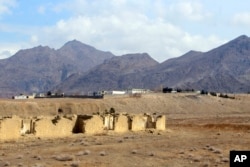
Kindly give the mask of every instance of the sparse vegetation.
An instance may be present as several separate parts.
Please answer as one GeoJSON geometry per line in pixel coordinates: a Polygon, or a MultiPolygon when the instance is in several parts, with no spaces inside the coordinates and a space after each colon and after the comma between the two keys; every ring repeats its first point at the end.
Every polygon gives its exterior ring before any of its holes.
{"type": "Polygon", "coordinates": [[[21,163],[20,163],[16,166],[20,167],[25,166],[21,163]]]}
{"type": "Polygon", "coordinates": [[[22,159],[23,157],[23,155],[19,155],[18,154],[17,159],[22,159]]]}
{"type": "Polygon", "coordinates": [[[224,94],[220,93],[219,96],[219,97],[224,98],[228,98],[230,97],[226,94],[224,94]]]}
{"type": "Polygon", "coordinates": [[[134,149],[134,150],[131,151],[132,154],[137,154],[138,151],[134,149]]]}
{"type": "Polygon", "coordinates": [[[91,152],[89,150],[85,150],[83,155],[89,155],[91,152]]]}
{"type": "Polygon", "coordinates": [[[58,161],[71,161],[75,158],[71,155],[65,154],[60,154],[62,155],[53,156],[53,160],[54,159],[58,161]]]}
{"type": "Polygon", "coordinates": [[[70,166],[73,167],[79,167],[79,163],[81,163],[79,161],[75,161],[71,163],[70,166]]]}
{"type": "Polygon", "coordinates": [[[170,93],[174,90],[171,88],[166,87],[164,88],[163,88],[162,92],[165,93],[170,93]]]}
{"type": "Polygon", "coordinates": [[[235,97],[229,96],[226,94],[220,93],[219,97],[224,98],[235,99],[235,97]]]}
{"type": "Polygon", "coordinates": [[[104,151],[102,151],[98,154],[101,156],[106,156],[108,154],[104,151]]]}
{"type": "Polygon", "coordinates": [[[228,157],[224,157],[220,160],[225,163],[229,162],[229,158],[228,157]]]}
{"type": "Polygon", "coordinates": [[[4,166],[10,166],[10,162],[6,161],[8,162],[4,162],[4,166]]]}
{"type": "Polygon", "coordinates": [[[152,152],[148,153],[149,156],[153,156],[156,155],[152,152]]]}
{"type": "Polygon", "coordinates": [[[109,113],[111,114],[115,114],[115,110],[112,106],[112,109],[111,107],[109,113]]]}
{"type": "Polygon", "coordinates": [[[52,121],[53,124],[57,124],[60,119],[61,119],[60,116],[56,116],[52,121]]]}
{"type": "MultiPolygon", "coordinates": [[[[0,166],[4,166],[6,161],[11,163],[6,166],[31,166],[35,167],[56,166],[96,166],[100,165],[107,166],[132,166],[135,164],[138,166],[196,166],[204,167],[213,166],[227,166],[229,161],[228,156],[229,151],[234,148],[245,149],[249,149],[249,118],[247,106],[249,106],[249,95],[236,95],[237,100],[230,100],[222,98],[215,98],[203,96],[195,94],[171,94],[166,95],[160,94],[152,98],[148,95],[139,100],[128,98],[118,100],[125,103],[131,102],[127,108],[132,110],[137,107],[139,111],[148,110],[157,118],[160,110],[168,112],[167,131],[160,131],[161,135],[157,135],[158,131],[151,133],[151,131],[131,132],[122,133],[116,136],[112,131],[104,135],[95,135],[75,134],[69,137],[56,138],[47,139],[44,137],[38,140],[36,135],[11,141],[0,142],[0,166]],[[190,97],[197,96],[198,100],[190,99],[190,97]],[[137,104],[144,100],[147,100],[144,104],[137,104]],[[154,110],[150,110],[150,106],[155,107],[154,110]],[[165,108],[160,108],[162,103],[165,108]],[[234,117],[236,112],[238,117],[234,117]],[[97,145],[97,143],[102,143],[102,145],[97,145]],[[106,154],[102,155],[103,150],[106,154]],[[222,107],[221,103],[225,104],[222,107]]],[[[116,109],[116,115],[122,110],[127,111],[123,107],[122,103],[106,103],[104,99],[101,103],[97,102],[99,111],[109,110],[111,106],[116,109]],[[105,104],[102,109],[100,104],[105,104]]],[[[55,107],[55,116],[57,113],[57,108],[55,107]]],[[[90,100],[85,103],[93,103],[90,100]]],[[[84,104],[85,107],[90,104],[84,104]]],[[[111,98],[106,101],[111,101],[111,98]]]]}
{"type": "Polygon", "coordinates": [[[79,151],[76,155],[76,156],[89,155],[90,153],[90,151],[89,150],[85,150],[83,151],[79,151]]]}
{"type": "Polygon", "coordinates": [[[210,95],[213,96],[217,96],[217,93],[215,92],[210,92],[210,95]]]}
{"type": "Polygon", "coordinates": [[[141,98],[142,96],[142,94],[140,93],[136,93],[132,94],[129,94],[129,97],[136,98],[141,98]]]}
{"type": "Polygon", "coordinates": [[[207,95],[209,93],[207,91],[203,90],[201,90],[200,94],[203,95],[207,95]]]}

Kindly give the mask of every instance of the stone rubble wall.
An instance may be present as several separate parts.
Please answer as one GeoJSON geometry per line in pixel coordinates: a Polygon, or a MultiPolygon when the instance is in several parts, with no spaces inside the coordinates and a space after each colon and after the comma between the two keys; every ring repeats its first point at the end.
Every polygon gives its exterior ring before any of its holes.
{"type": "Polygon", "coordinates": [[[32,135],[36,137],[52,138],[56,138],[69,136],[75,133],[84,133],[89,135],[106,133],[108,131],[112,131],[116,132],[121,133],[129,131],[141,131],[145,130],[149,128],[159,130],[166,130],[166,115],[153,116],[149,114],[110,114],[106,114],[104,115],[73,115],[75,114],[67,115],[47,116],[42,116],[30,118],[21,118],[17,116],[7,117],[0,117],[0,141],[11,140],[15,140],[21,137],[21,136],[32,135]]]}

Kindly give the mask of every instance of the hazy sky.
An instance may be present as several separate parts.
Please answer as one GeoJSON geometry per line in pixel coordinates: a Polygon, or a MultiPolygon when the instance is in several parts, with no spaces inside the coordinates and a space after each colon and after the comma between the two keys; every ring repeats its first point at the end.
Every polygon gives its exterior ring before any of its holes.
{"type": "Polygon", "coordinates": [[[53,48],[58,49],[65,43],[70,40],[76,39],[86,44],[93,46],[98,49],[111,52],[117,55],[121,55],[127,53],[136,53],[147,52],[155,59],[160,62],[170,58],[182,55],[190,50],[207,51],[239,36],[243,34],[249,35],[250,27],[250,0],[153,0],[51,0],[0,0],[0,58],[4,58],[14,54],[20,49],[32,48],[38,45],[47,45],[53,48]]]}

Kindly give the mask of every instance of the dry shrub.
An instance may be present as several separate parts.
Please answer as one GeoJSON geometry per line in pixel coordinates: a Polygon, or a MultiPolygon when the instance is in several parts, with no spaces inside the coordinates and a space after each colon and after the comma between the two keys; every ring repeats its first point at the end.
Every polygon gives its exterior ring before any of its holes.
{"type": "Polygon", "coordinates": [[[84,153],[84,155],[89,155],[90,153],[90,151],[89,150],[85,150],[84,153]]]}
{"type": "Polygon", "coordinates": [[[41,156],[38,155],[34,155],[32,158],[39,160],[43,159],[41,157],[41,156]]]}
{"type": "Polygon", "coordinates": [[[21,163],[20,163],[16,166],[20,167],[25,166],[21,163]]]}
{"type": "Polygon", "coordinates": [[[118,140],[118,143],[122,143],[124,141],[122,140],[118,140]]]}
{"type": "Polygon", "coordinates": [[[4,166],[10,166],[10,162],[4,162],[4,166]]]}
{"type": "Polygon", "coordinates": [[[101,151],[99,154],[100,156],[104,156],[107,155],[105,151],[101,151]]]}
{"type": "Polygon", "coordinates": [[[142,96],[142,94],[140,93],[136,93],[132,94],[129,94],[129,97],[134,98],[141,98],[142,96]]]}
{"type": "Polygon", "coordinates": [[[78,151],[80,152],[76,153],[76,156],[80,156],[84,155],[84,151],[78,151]]]}
{"type": "Polygon", "coordinates": [[[216,154],[221,154],[223,152],[221,150],[217,149],[216,149],[212,152],[216,154]]]}
{"type": "Polygon", "coordinates": [[[149,156],[153,156],[156,155],[152,152],[148,153],[149,156]]]}
{"type": "Polygon", "coordinates": [[[17,159],[22,159],[23,157],[23,155],[19,155],[18,154],[17,159]]]}
{"type": "Polygon", "coordinates": [[[38,163],[36,164],[35,164],[31,167],[45,167],[45,165],[38,163]]]}
{"type": "Polygon", "coordinates": [[[79,161],[75,161],[71,163],[70,166],[73,167],[79,167],[79,163],[81,163],[79,161]]]}
{"type": "Polygon", "coordinates": [[[132,150],[131,153],[133,154],[137,154],[138,151],[136,150],[132,150]]]}
{"type": "Polygon", "coordinates": [[[63,154],[55,156],[53,158],[58,161],[73,161],[74,157],[71,155],[66,154],[63,154]]]}
{"type": "Polygon", "coordinates": [[[226,163],[229,162],[229,158],[225,157],[221,159],[221,161],[226,163]]]}
{"type": "Polygon", "coordinates": [[[200,157],[194,157],[193,160],[195,162],[200,162],[202,158],[200,157]]]}
{"type": "Polygon", "coordinates": [[[89,150],[85,150],[83,151],[79,151],[76,155],[76,156],[89,155],[90,153],[90,151],[89,150]]]}

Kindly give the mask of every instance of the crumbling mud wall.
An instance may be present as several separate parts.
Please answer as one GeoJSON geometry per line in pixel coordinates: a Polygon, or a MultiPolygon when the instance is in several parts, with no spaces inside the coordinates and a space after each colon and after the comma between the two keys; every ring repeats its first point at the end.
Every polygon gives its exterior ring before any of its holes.
{"type": "Polygon", "coordinates": [[[107,130],[114,130],[114,117],[116,117],[112,114],[108,114],[104,116],[104,129],[107,130]]]}
{"type": "Polygon", "coordinates": [[[130,116],[120,114],[120,115],[117,116],[115,122],[115,132],[119,132],[123,133],[121,132],[126,132],[132,129],[131,128],[132,120],[128,117],[130,116]]]}
{"type": "Polygon", "coordinates": [[[154,127],[158,130],[166,130],[166,116],[165,115],[161,115],[157,117],[156,120],[156,127],[154,127]]]}
{"type": "Polygon", "coordinates": [[[93,117],[89,118],[91,119],[83,120],[83,127],[84,125],[83,130],[84,128],[83,133],[90,134],[96,134],[103,133],[104,131],[104,129],[103,118],[98,115],[93,115],[93,117]]]}
{"type": "Polygon", "coordinates": [[[21,122],[21,118],[20,118],[16,116],[12,116],[12,117],[5,118],[1,118],[0,121],[0,140],[14,140],[19,138],[20,136],[21,122]]]}
{"type": "Polygon", "coordinates": [[[21,136],[33,135],[37,137],[54,138],[64,137],[69,136],[75,133],[83,133],[91,135],[97,134],[101,134],[105,132],[112,131],[120,133],[130,131],[142,131],[147,129],[166,130],[166,116],[164,115],[137,114],[133,115],[127,114],[115,114],[114,112],[110,113],[103,113],[105,114],[89,115],[59,114],[56,116],[45,116],[25,118],[21,118],[16,116],[0,118],[0,140],[13,140],[17,139],[21,136]]]}
{"type": "Polygon", "coordinates": [[[148,117],[144,115],[134,115],[132,118],[132,129],[130,130],[135,131],[139,131],[144,130],[146,129],[147,121],[148,117]]]}
{"type": "Polygon", "coordinates": [[[76,133],[94,134],[96,134],[103,133],[105,129],[104,126],[104,118],[99,115],[78,115],[73,132],[76,133]]]}
{"type": "Polygon", "coordinates": [[[155,129],[156,127],[156,121],[155,117],[151,115],[147,115],[147,119],[146,128],[151,128],[155,129]]]}
{"type": "Polygon", "coordinates": [[[63,137],[72,135],[76,120],[77,116],[75,115],[74,115],[70,117],[57,116],[55,117],[45,117],[39,118],[34,121],[34,132],[35,136],[40,137],[51,137],[49,138],[58,137],[63,137]]]}
{"type": "Polygon", "coordinates": [[[34,132],[34,128],[33,124],[34,126],[32,118],[29,119],[29,118],[26,119],[22,119],[21,122],[21,127],[20,134],[22,135],[29,134],[34,132]]]}

